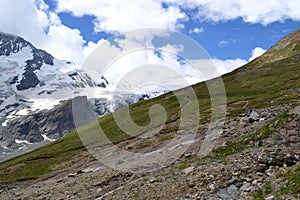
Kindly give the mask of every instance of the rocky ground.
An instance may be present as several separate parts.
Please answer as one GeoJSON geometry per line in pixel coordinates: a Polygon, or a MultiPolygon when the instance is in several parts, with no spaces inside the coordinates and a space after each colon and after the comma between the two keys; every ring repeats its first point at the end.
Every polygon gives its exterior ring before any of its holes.
{"type": "MultiPolygon", "coordinates": [[[[199,131],[196,142],[192,144],[188,151],[173,164],[159,170],[147,173],[126,173],[115,171],[101,164],[86,151],[72,160],[59,165],[53,172],[34,180],[26,180],[0,185],[0,199],[7,199],[179,199],[269,199],[300,199],[299,181],[300,161],[300,106],[296,107],[289,105],[282,105],[253,111],[247,109],[246,113],[242,113],[238,116],[228,117],[223,127],[223,132],[214,150],[205,158],[198,158],[196,155],[204,139],[202,135],[207,127],[203,126],[199,131]]],[[[147,145],[142,146],[130,141],[125,141],[119,146],[135,151],[145,151],[151,147],[147,145]]],[[[159,141],[154,138],[153,143],[159,141]]],[[[11,168],[10,172],[16,169],[11,168]]]]}

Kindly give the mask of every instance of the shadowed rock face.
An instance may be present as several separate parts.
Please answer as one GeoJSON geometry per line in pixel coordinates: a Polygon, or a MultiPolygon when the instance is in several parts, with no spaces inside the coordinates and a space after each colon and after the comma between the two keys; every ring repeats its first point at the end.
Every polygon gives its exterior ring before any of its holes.
{"type": "Polygon", "coordinates": [[[15,139],[22,140],[26,140],[31,143],[35,143],[40,142],[44,140],[42,134],[44,134],[51,139],[57,139],[61,137],[67,133],[75,129],[72,113],[72,105],[71,101],[67,101],[59,105],[49,111],[44,110],[36,113],[30,114],[26,116],[22,116],[11,121],[3,129],[1,134],[4,140],[10,138],[11,141],[6,141],[7,144],[9,144],[8,148],[16,148],[20,145],[15,144],[15,139]]]}
{"type": "Polygon", "coordinates": [[[0,56],[4,55],[7,56],[11,55],[11,53],[16,53],[20,51],[23,48],[27,46],[32,46],[30,43],[23,39],[23,38],[8,34],[7,34],[0,32],[0,39],[1,43],[0,50],[0,56]]]}
{"type": "MultiPolygon", "coordinates": [[[[17,86],[17,90],[22,91],[20,90],[25,90],[29,88],[36,87],[40,82],[37,75],[34,72],[35,70],[40,69],[43,64],[53,65],[53,56],[42,50],[35,48],[32,44],[20,37],[2,33],[0,31],[0,43],[1,41],[0,50],[0,56],[4,56],[2,55],[8,56],[12,54],[12,53],[16,53],[20,51],[23,47],[28,47],[32,50],[33,58],[24,62],[26,63],[25,67],[25,71],[22,78],[17,86]]],[[[17,80],[13,81],[16,82],[17,80]]]]}

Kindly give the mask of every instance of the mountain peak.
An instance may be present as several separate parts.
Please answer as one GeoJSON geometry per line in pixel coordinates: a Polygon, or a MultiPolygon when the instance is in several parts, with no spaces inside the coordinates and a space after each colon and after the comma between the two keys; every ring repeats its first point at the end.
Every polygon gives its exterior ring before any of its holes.
{"type": "Polygon", "coordinates": [[[5,34],[7,33],[0,32],[0,56],[4,55],[7,56],[11,55],[12,53],[16,53],[20,51],[23,48],[29,46],[33,47],[33,45],[21,37],[10,34],[5,34]]]}
{"type": "Polygon", "coordinates": [[[45,51],[38,49],[32,45],[32,44],[21,37],[13,35],[0,32],[0,56],[9,56],[17,53],[24,49],[26,46],[30,49],[32,54],[32,58],[27,60],[25,60],[25,71],[22,78],[17,86],[17,90],[25,90],[29,88],[36,87],[40,82],[35,72],[35,70],[40,69],[43,64],[53,65],[53,63],[54,57],[45,51]]]}

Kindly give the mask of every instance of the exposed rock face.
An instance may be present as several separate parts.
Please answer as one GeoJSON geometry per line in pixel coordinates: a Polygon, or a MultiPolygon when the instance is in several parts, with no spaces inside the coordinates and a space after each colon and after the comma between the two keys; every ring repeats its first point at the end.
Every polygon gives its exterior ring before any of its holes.
{"type": "MultiPolygon", "coordinates": [[[[17,90],[25,90],[29,88],[37,86],[40,82],[37,75],[36,75],[34,71],[38,69],[40,69],[43,64],[53,65],[53,56],[42,50],[38,49],[35,48],[32,44],[20,37],[2,33],[0,31],[0,39],[1,43],[0,48],[0,56],[5,55],[5,56],[9,56],[14,53],[17,53],[25,47],[29,47],[32,50],[33,58],[25,61],[26,64],[24,69],[25,71],[22,78],[17,86],[17,90]]],[[[16,78],[11,84],[15,83],[19,80],[16,78]]]]}
{"type": "MultiPolygon", "coordinates": [[[[43,135],[47,136],[50,139],[57,139],[63,136],[76,128],[74,123],[72,111],[72,101],[68,100],[50,110],[45,110],[17,118],[9,122],[6,127],[3,128],[1,135],[8,137],[9,134],[12,140],[11,143],[15,143],[15,139],[23,141],[27,141],[30,143],[35,143],[43,141],[44,139],[43,135]]],[[[79,98],[86,98],[84,97],[76,97],[79,98]]]]}
{"type": "Polygon", "coordinates": [[[6,121],[5,117],[14,118],[19,116],[17,112],[22,110],[24,114],[24,109],[30,112],[38,110],[42,107],[49,105],[46,109],[50,109],[61,100],[65,100],[79,94],[83,89],[96,87],[96,83],[84,72],[79,69],[74,63],[56,59],[51,55],[45,51],[36,48],[29,42],[20,37],[0,32],[0,72],[0,126],[6,121]],[[41,101],[45,101],[43,106],[35,105],[34,100],[41,101]]]}
{"type": "Polygon", "coordinates": [[[107,87],[109,84],[108,80],[103,76],[101,76],[99,82],[98,81],[97,86],[103,88],[107,88],[107,87]]]}
{"type": "Polygon", "coordinates": [[[29,46],[33,46],[30,43],[23,39],[23,38],[8,34],[7,34],[0,32],[0,39],[1,43],[0,50],[0,56],[4,55],[7,56],[11,55],[12,53],[16,53],[20,51],[23,47],[29,46]]]}

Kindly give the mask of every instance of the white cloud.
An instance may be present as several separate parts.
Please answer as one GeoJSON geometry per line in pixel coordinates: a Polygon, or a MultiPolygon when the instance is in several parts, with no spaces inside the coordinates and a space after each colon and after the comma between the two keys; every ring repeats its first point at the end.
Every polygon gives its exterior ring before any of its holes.
{"type": "MultiPolygon", "coordinates": [[[[200,70],[201,76],[202,74],[201,81],[203,81],[208,80],[213,78],[218,77],[225,74],[230,72],[246,64],[247,62],[248,61],[238,58],[236,59],[230,59],[226,60],[216,59],[205,59],[195,60],[191,60],[191,63],[196,66],[198,66],[198,70],[199,68],[200,70]]],[[[199,82],[199,78],[198,81],[196,82],[199,82]]]]}
{"type": "Polygon", "coordinates": [[[85,41],[83,39],[79,30],[75,29],[71,29],[63,25],[58,25],[60,26],[51,26],[49,27],[49,31],[46,37],[47,37],[47,42],[43,45],[45,49],[48,49],[49,53],[53,54],[56,58],[64,59],[68,59],[80,64],[81,64],[82,60],[84,60],[83,49],[83,45],[85,41]]]}
{"type": "MultiPolygon", "coordinates": [[[[196,20],[212,21],[216,22],[221,21],[232,20],[241,17],[245,22],[267,24],[276,21],[282,21],[286,19],[300,20],[300,13],[298,9],[300,6],[300,1],[296,0],[280,0],[276,1],[270,0],[263,1],[257,0],[248,1],[232,0],[227,0],[225,5],[221,0],[210,1],[212,0],[188,0],[184,1],[172,0],[134,0],[124,3],[123,0],[100,1],[94,0],[85,1],[71,0],[57,0],[58,9],[54,12],[49,11],[48,6],[41,0],[1,0],[0,13],[0,23],[1,31],[18,35],[33,43],[36,47],[44,49],[57,58],[75,61],[77,64],[81,64],[87,56],[96,48],[99,43],[108,42],[103,39],[96,43],[89,41],[85,42],[79,30],[70,28],[63,25],[57,13],[62,12],[69,12],[75,16],[92,15],[96,17],[94,31],[121,32],[142,28],[158,28],[175,30],[179,30],[184,27],[183,23],[188,19],[188,15],[180,8],[193,9],[197,8],[198,12],[194,16],[196,20]],[[162,1],[168,4],[167,8],[162,6],[162,1]],[[13,16],[12,13],[18,13],[13,16]]],[[[238,59],[222,61],[218,60],[217,62],[222,72],[229,71],[246,62],[238,59]]],[[[258,47],[253,50],[250,60],[262,54],[264,50],[258,47]]],[[[204,31],[203,27],[198,27],[193,29],[189,30],[189,34],[196,33],[200,33],[204,31]]],[[[219,45],[224,46],[236,42],[233,40],[220,41],[219,45]]],[[[115,41],[124,46],[131,44],[135,43],[121,44],[127,41],[115,41]]],[[[113,53],[120,50],[114,49],[113,53]]]]}
{"type": "Polygon", "coordinates": [[[260,47],[257,47],[253,49],[251,55],[250,59],[249,57],[249,62],[260,56],[266,52],[266,50],[260,47]]]}
{"type": "Polygon", "coordinates": [[[57,12],[71,12],[74,16],[92,15],[96,17],[95,26],[95,31],[99,31],[112,32],[116,31],[120,32],[124,32],[137,29],[146,28],[154,28],[169,29],[174,30],[182,28],[183,25],[179,22],[187,20],[186,14],[179,9],[179,8],[175,6],[171,6],[167,8],[163,8],[160,1],[146,0],[133,0],[129,1],[117,0],[104,1],[92,0],[87,1],[69,0],[57,0],[58,4],[57,12]]]}
{"type": "Polygon", "coordinates": [[[195,33],[198,34],[204,32],[204,28],[202,27],[198,28],[200,27],[195,27],[197,28],[191,29],[189,30],[189,34],[195,33]]]}
{"type": "Polygon", "coordinates": [[[82,62],[83,58],[83,49],[84,41],[79,31],[75,29],[72,29],[63,25],[56,13],[50,12],[48,10],[48,6],[41,0],[17,0],[13,1],[9,0],[1,0],[0,13],[0,23],[1,31],[17,35],[22,37],[30,42],[38,48],[44,49],[55,57],[61,59],[73,60],[78,63],[82,62]]]}
{"type": "Polygon", "coordinates": [[[123,76],[134,71],[138,67],[147,65],[147,70],[142,73],[136,74],[132,73],[127,82],[133,81],[141,83],[155,78],[155,80],[162,80],[162,83],[168,84],[170,89],[177,89],[187,85],[181,85],[183,78],[190,84],[193,84],[213,78],[218,77],[235,69],[247,63],[247,61],[238,58],[225,60],[215,59],[206,59],[190,60],[187,62],[179,60],[177,55],[184,51],[184,47],[168,44],[164,47],[158,48],[159,54],[155,53],[152,49],[140,49],[141,45],[142,45],[139,40],[133,40],[129,38],[125,38],[118,40],[113,40],[118,42],[119,47],[116,47],[105,40],[99,42],[100,46],[90,42],[86,51],[88,53],[98,47],[92,54],[84,66],[91,76],[95,75],[96,80],[104,71],[104,76],[108,78],[109,82],[113,82],[117,83],[123,76]],[[166,68],[169,68],[176,72],[168,74],[166,68]],[[161,66],[161,70],[157,70],[157,66],[161,66]],[[131,51],[137,47],[138,51],[131,51]],[[133,75],[135,78],[131,79],[133,75]]]}
{"type": "Polygon", "coordinates": [[[212,59],[216,66],[219,71],[219,73],[223,75],[224,74],[228,73],[244,65],[248,62],[247,61],[239,58],[235,59],[222,60],[218,59],[212,59]]]}
{"type": "Polygon", "coordinates": [[[184,1],[172,0],[166,0],[168,3],[189,9],[198,9],[198,13],[194,15],[195,19],[203,21],[210,21],[215,22],[233,20],[238,18],[242,18],[245,22],[252,23],[260,23],[266,25],[271,23],[280,21],[281,22],[288,19],[296,20],[300,20],[300,14],[299,10],[300,6],[300,0],[263,0],[265,1],[257,0],[246,1],[238,0],[227,0],[225,4],[223,0],[188,0],[184,1]]]}

